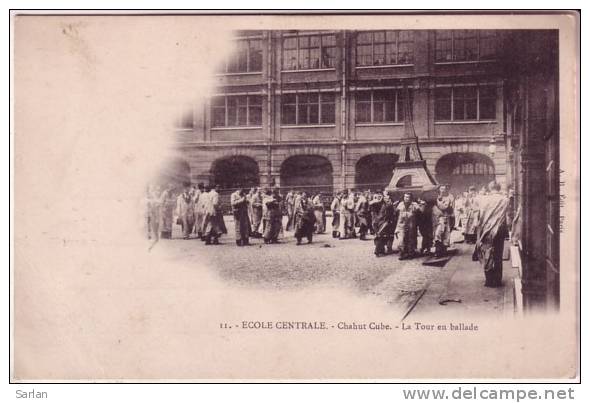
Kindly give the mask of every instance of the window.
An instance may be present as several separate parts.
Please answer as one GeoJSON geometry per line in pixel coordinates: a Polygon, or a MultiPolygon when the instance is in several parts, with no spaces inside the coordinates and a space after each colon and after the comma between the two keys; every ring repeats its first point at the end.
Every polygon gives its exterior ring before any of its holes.
{"type": "Polygon", "coordinates": [[[356,62],[357,66],[372,66],[412,64],[414,55],[414,42],[413,31],[367,31],[357,33],[356,50],[356,62]]]}
{"type": "Polygon", "coordinates": [[[439,87],[435,89],[435,120],[440,121],[461,121],[496,120],[496,87],[492,85],[465,85],[467,86],[447,87],[439,87]]]}
{"type": "Polygon", "coordinates": [[[335,124],[335,94],[332,92],[324,93],[308,93],[286,94],[282,94],[282,106],[281,121],[283,125],[306,125],[335,124]]]}
{"type": "Polygon", "coordinates": [[[212,127],[218,127],[262,126],[262,96],[256,95],[241,95],[239,96],[217,96],[212,99],[212,127]]]}
{"type": "Polygon", "coordinates": [[[463,161],[459,162],[452,171],[452,175],[494,175],[494,167],[490,163],[484,162],[479,162],[474,159],[473,160],[463,161]]]}
{"type": "Polygon", "coordinates": [[[223,69],[223,73],[234,73],[257,72],[262,72],[262,39],[242,39],[236,41],[236,49],[232,55],[227,60],[223,69]]]}
{"type": "Polygon", "coordinates": [[[403,92],[399,90],[391,89],[387,90],[360,91],[356,93],[356,123],[386,123],[403,122],[404,118],[404,107],[403,92]]]}
{"type": "Polygon", "coordinates": [[[299,70],[322,69],[331,69],[335,67],[336,47],[335,35],[331,34],[323,34],[321,35],[302,35],[291,37],[287,37],[283,39],[283,58],[282,62],[283,70],[299,70]]]}
{"type": "Polygon", "coordinates": [[[493,30],[446,30],[444,31],[436,31],[435,61],[439,63],[450,62],[477,61],[492,60],[496,58],[497,38],[497,32],[493,30]]]}

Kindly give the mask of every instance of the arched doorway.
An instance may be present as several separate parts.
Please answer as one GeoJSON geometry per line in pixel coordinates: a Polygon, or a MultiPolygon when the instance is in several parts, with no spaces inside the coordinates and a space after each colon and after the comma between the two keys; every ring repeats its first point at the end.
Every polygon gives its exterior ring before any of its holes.
{"type": "Polygon", "coordinates": [[[314,155],[299,155],[288,158],[282,163],[280,172],[281,186],[284,189],[304,190],[313,193],[333,193],[333,169],[332,165],[328,159],[322,156],[314,155]]]}
{"type": "Polygon", "coordinates": [[[452,153],[442,156],[438,161],[435,168],[437,181],[442,184],[451,184],[451,193],[457,193],[467,191],[470,185],[476,186],[478,190],[496,178],[493,160],[486,155],[477,153],[452,153]]]}
{"type": "Polygon", "coordinates": [[[260,184],[258,163],[253,159],[245,156],[231,156],[214,161],[212,168],[212,184],[220,186],[223,191],[231,191],[240,188],[249,188],[257,186],[260,184]]]}
{"type": "Polygon", "coordinates": [[[400,156],[396,154],[391,154],[382,153],[378,154],[371,154],[364,156],[357,161],[355,168],[355,188],[362,190],[367,189],[376,190],[383,189],[388,186],[393,174],[393,169],[400,156]]]}

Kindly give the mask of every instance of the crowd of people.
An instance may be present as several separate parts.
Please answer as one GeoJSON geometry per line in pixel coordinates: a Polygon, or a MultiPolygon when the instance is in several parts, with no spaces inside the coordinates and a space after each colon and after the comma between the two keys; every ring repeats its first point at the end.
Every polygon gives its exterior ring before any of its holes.
{"type": "MultiPolygon", "coordinates": [[[[326,194],[291,190],[283,196],[278,188],[244,188],[235,190],[229,198],[235,229],[235,242],[237,246],[249,246],[251,238],[262,238],[265,244],[278,244],[286,231],[293,234],[299,246],[303,240],[312,243],[314,234],[324,234],[327,227],[327,210],[331,212],[332,237],[336,239],[352,239],[367,240],[368,235],[373,235],[375,256],[380,257],[394,253],[393,244],[397,238],[400,261],[426,255],[445,256],[451,244],[451,234],[453,230],[461,231],[467,244],[476,244],[472,259],[481,261],[486,275],[486,286],[498,286],[501,281],[502,249],[508,226],[508,192],[502,192],[499,184],[493,182],[478,191],[473,185],[464,193],[452,195],[448,185],[441,185],[435,200],[427,202],[408,192],[395,199],[389,191],[366,191],[344,190],[330,196],[331,203],[324,203],[326,194]],[[422,241],[418,246],[418,233],[422,241]],[[286,214],[286,225],[282,225],[286,214]]],[[[161,238],[171,238],[173,223],[180,225],[183,239],[190,239],[193,234],[207,245],[217,245],[222,235],[227,234],[219,188],[201,183],[196,186],[185,183],[181,192],[175,192],[173,184],[164,189],[152,185],[148,190],[147,204],[148,236],[156,241],[161,238]]]]}

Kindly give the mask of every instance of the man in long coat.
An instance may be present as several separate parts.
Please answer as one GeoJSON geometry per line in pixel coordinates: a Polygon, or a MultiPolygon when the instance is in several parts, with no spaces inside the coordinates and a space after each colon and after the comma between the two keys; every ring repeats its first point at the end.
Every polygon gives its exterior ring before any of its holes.
{"type": "Polygon", "coordinates": [[[278,238],[282,229],[282,199],[277,188],[272,191],[268,190],[262,201],[265,208],[265,218],[266,222],[263,235],[264,242],[268,244],[273,243],[278,243],[278,238]]]}
{"type": "Polygon", "coordinates": [[[371,205],[378,211],[374,218],[375,239],[374,240],[375,248],[374,253],[377,257],[394,252],[392,247],[395,234],[397,217],[396,216],[396,204],[393,203],[388,193],[384,192],[382,198],[375,198],[371,201],[371,205]]]}
{"type": "Polygon", "coordinates": [[[344,239],[356,238],[355,225],[355,197],[353,191],[346,191],[341,201],[342,210],[341,217],[343,220],[344,233],[342,234],[344,239]]]}
{"type": "Polygon", "coordinates": [[[470,186],[468,195],[467,195],[465,203],[466,217],[466,221],[464,229],[464,235],[466,243],[474,244],[476,242],[477,234],[477,225],[479,221],[480,215],[480,198],[477,193],[475,186],[470,186]]]}
{"type": "Polygon", "coordinates": [[[454,197],[449,192],[449,187],[446,185],[441,185],[440,187],[438,196],[432,209],[432,213],[434,232],[433,236],[435,249],[435,256],[440,257],[446,254],[448,247],[450,247],[451,234],[454,224],[454,197]]]}
{"type": "Polygon", "coordinates": [[[332,218],[332,238],[340,238],[340,227],[341,219],[340,215],[341,207],[341,193],[337,193],[334,198],[331,204],[332,218]]]}
{"type": "Polygon", "coordinates": [[[263,215],[263,208],[262,197],[260,188],[256,188],[250,198],[250,203],[252,218],[251,227],[252,225],[252,237],[257,238],[261,238],[262,236],[261,230],[263,215]]]}
{"type": "Polygon", "coordinates": [[[356,216],[358,220],[359,224],[359,230],[360,240],[366,240],[366,236],[369,231],[371,223],[371,216],[369,207],[368,192],[366,193],[361,193],[356,204],[355,209],[356,216]]]}
{"type": "Polygon", "coordinates": [[[239,189],[230,195],[230,201],[234,218],[235,230],[235,234],[236,244],[239,246],[244,246],[249,244],[249,236],[251,229],[248,212],[249,206],[245,189],[239,189]]]}
{"type": "Polygon", "coordinates": [[[500,287],[502,284],[502,271],[504,242],[507,234],[507,221],[506,219],[509,202],[508,198],[504,195],[500,194],[500,185],[493,180],[489,185],[490,194],[486,196],[485,202],[480,206],[481,210],[481,214],[478,226],[478,236],[473,257],[480,262],[485,274],[485,287],[500,287]]]}
{"type": "Polygon", "coordinates": [[[323,234],[325,231],[325,208],[321,199],[320,192],[313,197],[312,202],[315,217],[316,221],[316,234],[323,234]]]}
{"type": "Polygon", "coordinates": [[[222,235],[228,233],[223,219],[223,215],[220,197],[217,191],[218,187],[210,189],[206,198],[205,213],[205,229],[204,234],[206,245],[214,244],[215,245],[219,244],[219,237],[222,235]]]}
{"type": "Polygon", "coordinates": [[[397,207],[398,220],[397,218],[396,234],[399,240],[400,260],[408,259],[414,257],[416,253],[417,243],[417,232],[416,219],[421,209],[420,205],[412,200],[412,195],[409,193],[405,193],[402,200],[397,207]]]}
{"type": "Polygon", "coordinates": [[[296,197],[294,205],[295,223],[295,237],[297,240],[297,245],[300,245],[302,238],[307,238],[309,244],[313,239],[314,226],[316,221],[313,204],[308,199],[306,192],[303,192],[296,197]]]}
{"type": "Polygon", "coordinates": [[[287,212],[288,219],[287,222],[285,230],[289,232],[294,225],[294,207],[296,195],[293,189],[291,189],[291,191],[290,189],[285,197],[285,205],[287,212]]]}
{"type": "Polygon", "coordinates": [[[176,214],[181,222],[183,238],[188,240],[192,231],[195,220],[194,209],[194,201],[193,196],[190,191],[189,185],[185,184],[185,188],[183,192],[179,195],[177,199],[176,210],[176,214]]]}
{"type": "Polygon", "coordinates": [[[201,238],[203,233],[202,231],[204,215],[203,201],[201,200],[201,196],[204,191],[204,183],[199,183],[194,193],[193,197],[195,205],[195,218],[194,231],[198,238],[201,238]]]}

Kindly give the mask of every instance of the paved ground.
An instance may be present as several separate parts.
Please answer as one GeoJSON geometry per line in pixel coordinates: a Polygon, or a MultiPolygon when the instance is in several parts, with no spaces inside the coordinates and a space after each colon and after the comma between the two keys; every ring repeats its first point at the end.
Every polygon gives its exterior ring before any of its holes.
{"type": "MultiPolygon", "coordinates": [[[[205,261],[225,283],[248,287],[281,290],[294,290],[316,285],[340,287],[346,287],[362,295],[370,294],[383,300],[404,315],[416,305],[423,311],[430,309],[423,303],[417,304],[422,296],[427,296],[428,305],[438,304],[438,299],[443,297],[452,277],[457,281],[464,281],[462,275],[454,276],[459,265],[469,273],[467,288],[478,295],[483,288],[483,276],[478,265],[470,260],[472,245],[454,244],[458,252],[443,268],[423,265],[424,257],[399,262],[397,254],[378,258],[373,255],[372,236],[366,241],[332,239],[329,223],[326,234],[316,235],[312,244],[297,245],[292,232],[285,232],[279,244],[265,245],[261,239],[251,239],[251,246],[237,247],[234,240],[232,218],[225,217],[229,233],[221,238],[221,245],[207,246],[198,239],[182,240],[177,225],[172,240],[163,240],[156,247],[171,252],[171,259],[185,260],[189,265],[191,261],[205,261]],[[426,291],[432,283],[435,295],[428,295],[426,291]]],[[[460,235],[454,232],[454,238],[460,235]]]]}

